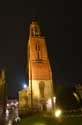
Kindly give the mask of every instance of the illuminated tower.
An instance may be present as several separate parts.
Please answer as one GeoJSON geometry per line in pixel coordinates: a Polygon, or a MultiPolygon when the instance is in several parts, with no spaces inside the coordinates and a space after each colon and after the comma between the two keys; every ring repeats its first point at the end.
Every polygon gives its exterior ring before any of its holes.
{"type": "Polygon", "coordinates": [[[28,53],[27,62],[28,60],[27,68],[28,66],[27,72],[29,72],[29,88],[31,92],[31,103],[35,104],[42,103],[43,103],[50,98],[53,97],[53,86],[52,73],[50,65],[48,56],[47,51],[45,40],[45,38],[41,36],[41,34],[39,26],[37,22],[35,21],[34,20],[30,26],[30,30],[28,46],[28,53]]]}

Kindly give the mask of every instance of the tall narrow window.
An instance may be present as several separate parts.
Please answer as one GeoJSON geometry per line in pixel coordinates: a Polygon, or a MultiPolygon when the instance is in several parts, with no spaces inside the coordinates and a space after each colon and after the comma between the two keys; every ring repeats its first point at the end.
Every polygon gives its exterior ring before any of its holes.
{"type": "Polygon", "coordinates": [[[37,42],[36,46],[37,56],[37,60],[40,60],[41,59],[40,54],[40,46],[37,42]]]}
{"type": "Polygon", "coordinates": [[[44,99],[44,92],[45,84],[42,80],[39,84],[40,95],[42,99],[43,97],[44,99]]]}

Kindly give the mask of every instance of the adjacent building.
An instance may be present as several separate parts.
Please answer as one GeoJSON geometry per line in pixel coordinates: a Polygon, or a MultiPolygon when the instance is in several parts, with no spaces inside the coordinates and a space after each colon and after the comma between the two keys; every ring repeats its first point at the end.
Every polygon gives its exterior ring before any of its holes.
{"type": "Polygon", "coordinates": [[[0,124],[4,122],[5,115],[6,105],[6,87],[5,76],[5,72],[2,68],[2,70],[0,70],[0,124]]]}

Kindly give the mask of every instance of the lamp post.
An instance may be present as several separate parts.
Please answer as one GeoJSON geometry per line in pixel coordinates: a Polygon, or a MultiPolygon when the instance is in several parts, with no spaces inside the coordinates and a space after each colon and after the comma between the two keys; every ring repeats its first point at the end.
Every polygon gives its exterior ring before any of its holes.
{"type": "Polygon", "coordinates": [[[3,111],[4,121],[4,125],[5,125],[5,121],[6,113],[6,100],[7,96],[6,98],[7,91],[7,88],[5,78],[3,82],[4,82],[4,93],[3,97],[4,95],[3,102],[3,111]]]}
{"type": "Polygon", "coordinates": [[[1,81],[1,88],[0,89],[1,93],[0,98],[1,96],[1,100],[0,101],[1,103],[0,107],[1,105],[0,109],[0,113],[1,113],[0,116],[0,124],[6,125],[5,124],[5,119],[6,113],[5,115],[6,111],[6,96],[7,92],[6,94],[7,86],[6,86],[5,73],[3,69],[1,72],[1,79],[0,77],[1,81]],[[1,112],[1,111],[2,111],[3,112],[1,112]]]}
{"type": "Polygon", "coordinates": [[[32,88],[32,66],[30,66],[30,81],[31,85],[30,83],[31,87],[31,109],[33,106],[33,101],[32,88]]]}

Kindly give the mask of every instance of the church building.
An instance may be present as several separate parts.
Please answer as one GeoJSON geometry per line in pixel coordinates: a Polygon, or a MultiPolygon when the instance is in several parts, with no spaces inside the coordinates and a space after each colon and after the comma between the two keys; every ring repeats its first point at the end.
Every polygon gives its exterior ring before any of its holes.
{"type": "Polygon", "coordinates": [[[27,63],[26,70],[27,76],[29,83],[28,87],[27,88],[20,91],[19,92],[19,107],[21,108],[26,105],[26,106],[28,105],[30,107],[42,107],[42,108],[46,107],[47,103],[48,100],[53,98],[54,97],[53,82],[52,76],[52,72],[48,56],[46,44],[45,39],[41,34],[40,28],[37,22],[38,21],[34,21],[30,24],[29,35],[29,39],[27,49],[27,63]]]}

